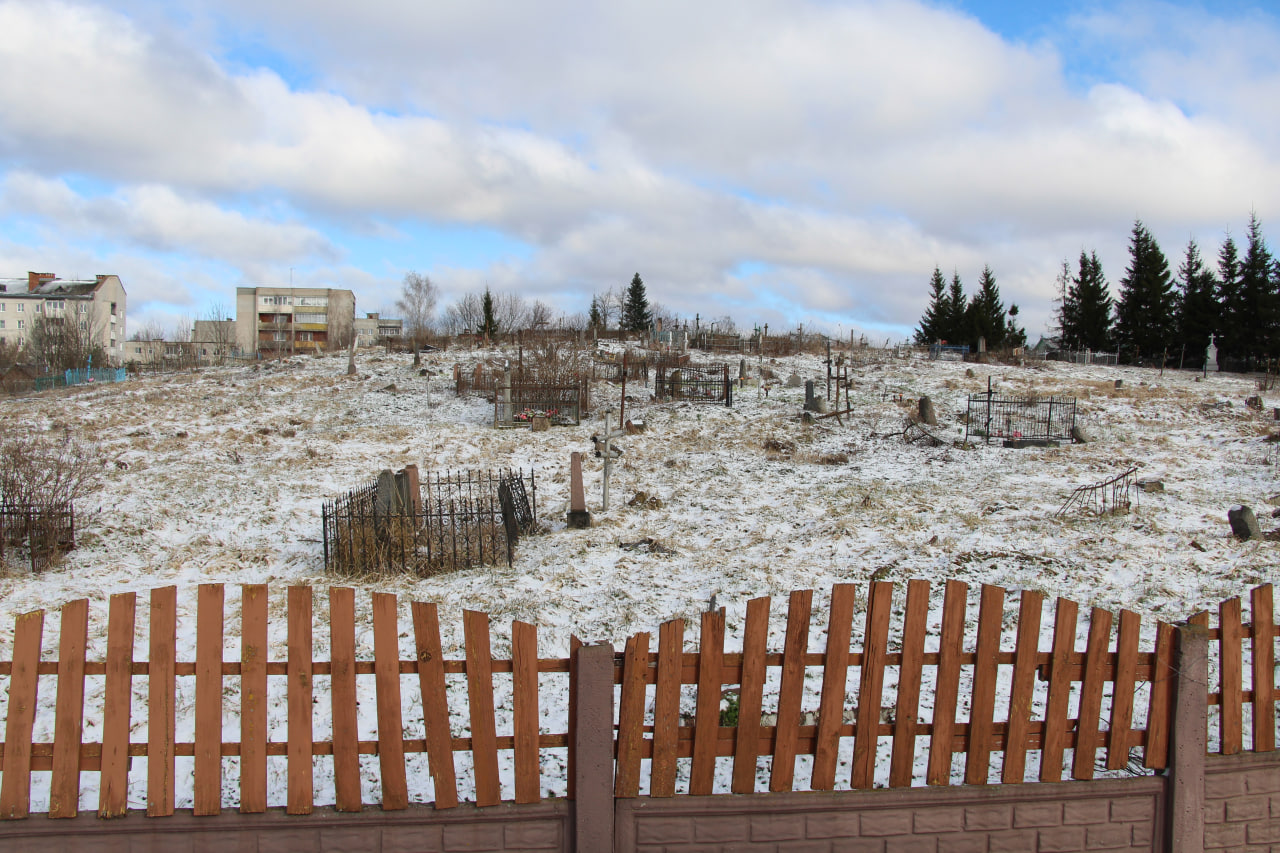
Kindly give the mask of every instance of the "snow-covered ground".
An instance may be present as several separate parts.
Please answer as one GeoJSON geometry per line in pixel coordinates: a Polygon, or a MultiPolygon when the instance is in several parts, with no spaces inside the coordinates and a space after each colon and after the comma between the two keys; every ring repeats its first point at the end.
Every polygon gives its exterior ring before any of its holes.
{"type": "MultiPolygon", "coordinates": [[[[1032,366],[974,365],[888,357],[853,369],[852,416],[802,424],[803,388],[738,388],[733,406],[648,405],[644,388],[629,385],[628,417],[644,420],[646,432],[621,439],[625,454],[613,472],[610,511],[600,512],[600,460],[587,456],[586,479],[592,529],[566,529],[570,451],[589,450],[601,418],[540,433],[492,428],[492,404],[451,393],[452,368],[504,353],[460,351],[432,355],[432,378],[420,376],[406,355],[361,355],[358,377],[347,377],[345,355],[136,378],[125,382],[0,401],[2,435],[67,434],[100,445],[108,460],[101,489],[78,507],[78,547],[54,569],[35,577],[18,561],[0,569],[0,626],[28,610],[46,608],[45,657],[56,658],[56,607],[80,596],[90,599],[90,659],[105,657],[106,606],[111,593],[139,591],[138,638],[146,637],[146,589],[180,585],[179,660],[194,660],[194,584],[228,583],[227,658],[238,659],[239,583],[271,583],[272,659],[284,659],[284,586],[340,584],[439,603],[446,656],[461,659],[462,609],[484,610],[494,618],[495,654],[502,657],[511,620],[537,624],[542,657],[565,656],[571,634],[621,647],[627,636],[684,616],[688,646],[696,649],[698,616],[713,596],[727,611],[730,650],[739,647],[748,599],[774,596],[771,649],[781,650],[788,591],[815,589],[810,650],[824,649],[826,603],[832,583],[921,578],[935,581],[932,622],[940,621],[941,581],[953,577],[971,583],[970,617],[976,616],[978,583],[1037,589],[1090,606],[1137,611],[1148,647],[1155,618],[1173,622],[1276,577],[1273,542],[1232,539],[1225,515],[1232,503],[1251,504],[1266,531],[1277,486],[1270,397],[1261,413],[1244,406],[1257,385],[1244,376],[1038,363],[1032,366]],[[521,540],[513,567],[481,568],[427,578],[338,579],[324,574],[320,522],[321,501],[411,462],[424,472],[509,467],[535,470],[541,534],[521,540]],[[989,378],[1000,393],[1075,396],[1079,420],[1097,440],[1049,449],[918,447],[902,440],[902,424],[921,394],[934,399],[943,435],[962,438],[966,394],[986,390],[989,378]],[[1126,515],[1054,514],[1075,487],[1107,479],[1132,465],[1165,485],[1126,515]],[[662,505],[628,506],[637,491],[662,505]],[[622,548],[651,538],[663,549],[622,548]]],[[[749,366],[822,381],[827,370],[818,356],[798,356],[749,366]]],[[[36,740],[51,740],[54,679],[43,677],[36,740]]],[[[371,739],[376,728],[372,678],[361,678],[361,739],[371,739]]],[[[367,592],[358,596],[360,656],[372,658],[367,592]]],[[[182,679],[178,740],[190,739],[193,688],[182,679]]],[[[316,679],[317,739],[328,737],[327,678],[316,679]]],[[[284,738],[284,682],[273,680],[272,738],[284,738]]],[[[563,793],[563,755],[544,759],[543,788],[563,793]]],[[[543,731],[565,732],[564,702],[544,699],[543,731]]],[[[134,740],[145,740],[145,679],[135,679],[134,740]]],[[[411,793],[431,799],[425,758],[411,758],[411,793]]],[[[330,760],[317,757],[318,802],[332,801],[330,760]]],[[[235,678],[228,678],[226,740],[237,740],[235,678]]],[[[405,677],[407,737],[414,735],[417,680],[405,677]]],[[[323,597],[317,599],[316,658],[328,654],[323,597]]],[[[270,797],[283,802],[284,759],[272,759],[270,797]]],[[[365,798],[377,801],[376,757],[365,756],[365,798]]],[[[599,383],[593,391],[598,410],[618,401],[618,387],[599,383]]],[[[412,653],[408,608],[401,607],[402,656],[412,653]]],[[[47,774],[37,774],[32,808],[47,804],[47,774]]],[[[0,628],[0,660],[12,656],[12,630],[0,628]]],[[[82,806],[95,805],[94,774],[86,774],[82,806]]],[[[189,777],[179,767],[179,804],[190,801],[189,777]]],[[[100,719],[87,718],[85,740],[100,740],[100,719]]],[[[101,693],[101,677],[89,677],[89,708],[101,693]]],[[[465,690],[450,696],[465,726],[465,690]]],[[[891,635],[898,630],[905,585],[900,585],[891,635]]],[[[227,803],[235,802],[234,769],[228,771],[227,803]]],[[[857,675],[851,673],[847,708],[855,705],[857,675]]],[[[815,678],[803,708],[818,707],[815,678]]],[[[728,764],[723,760],[717,790],[727,790],[728,764]]],[[[139,759],[131,778],[145,780],[145,760],[139,759]]],[[[1006,628],[1017,613],[1012,597],[1006,605],[1006,628]]],[[[1052,612],[1045,607],[1046,649],[1052,612]]],[[[837,778],[848,779],[847,753],[837,778]]]]}

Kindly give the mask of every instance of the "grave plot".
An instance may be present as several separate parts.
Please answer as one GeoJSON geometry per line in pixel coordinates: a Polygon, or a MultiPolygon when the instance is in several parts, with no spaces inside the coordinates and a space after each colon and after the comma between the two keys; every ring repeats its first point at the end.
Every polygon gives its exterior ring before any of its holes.
{"type": "Polygon", "coordinates": [[[1018,397],[1005,397],[989,392],[969,395],[966,417],[966,444],[971,437],[982,438],[988,444],[994,439],[1002,440],[1005,447],[1017,447],[1054,444],[1071,440],[1075,423],[1076,403],[1075,398],[1055,397],[1042,398],[1034,396],[1018,397]]]}
{"type": "Polygon", "coordinates": [[[1075,489],[1054,517],[1061,517],[1074,508],[1090,510],[1099,515],[1110,513],[1128,512],[1134,502],[1130,496],[1137,494],[1136,467],[1132,467],[1121,473],[1100,483],[1081,486],[1075,489]]]}
{"type": "Polygon", "coordinates": [[[428,475],[420,487],[416,465],[399,472],[383,471],[376,482],[325,502],[322,509],[325,570],[341,574],[409,573],[425,576],[481,565],[511,564],[519,537],[534,531],[536,524],[536,485],[532,471],[470,471],[428,475]]]}
{"type": "Polygon", "coordinates": [[[581,380],[572,384],[559,384],[536,382],[513,382],[499,385],[494,400],[494,427],[507,428],[531,425],[536,417],[545,416],[552,425],[579,425],[584,412],[588,411],[589,390],[586,382],[581,380]]]}
{"type": "Polygon", "coordinates": [[[654,400],[660,402],[687,402],[732,405],[732,385],[727,364],[713,364],[705,366],[690,366],[674,368],[656,376],[654,386],[654,400]]]}

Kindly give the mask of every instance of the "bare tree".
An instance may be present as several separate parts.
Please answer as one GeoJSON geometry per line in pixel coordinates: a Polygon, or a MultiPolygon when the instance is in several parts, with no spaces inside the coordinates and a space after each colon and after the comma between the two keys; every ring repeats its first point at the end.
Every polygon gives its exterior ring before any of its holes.
{"type": "Polygon", "coordinates": [[[107,352],[99,345],[94,343],[88,319],[78,323],[75,315],[57,316],[39,314],[32,319],[28,335],[24,344],[25,358],[35,363],[43,370],[59,371],[87,367],[90,357],[101,366],[107,365],[107,352]]]}
{"type": "Polygon", "coordinates": [[[483,323],[483,311],[481,295],[474,293],[468,293],[445,310],[443,324],[446,330],[451,334],[457,334],[477,331],[483,323]]]}
{"type": "Polygon", "coordinates": [[[165,331],[157,319],[151,319],[137,328],[131,338],[131,340],[140,342],[161,341],[165,339],[165,331]]]}
{"type": "Polygon", "coordinates": [[[713,326],[717,334],[732,335],[737,333],[737,328],[735,322],[732,317],[726,314],[719,318],[712,321],[711,325],[713,326]]]}
{"type": "Polygon", "coordinates": [[[540,300],[533,303],[528,312],[527,322],[528,328],[536,330],[550,326],[552,321],[552,309],[545,303],[540,300]]]}
{"type": "Polygon", "coordinates": [[[405,333],[412,342],[416,353],[431,330],[439,293],[438,289],[428,276],[410,270],[404,277],[401,296],[396,302],[396,308],[403,318],[405,333]]]}
{"type": "Polygon", "coordinates": [[[596,298],[603,323],[604,330],[608,330],[614,323],[614,321],[621,318],[626,294],[611,286],[596,298]]]}
{"type": "Polygon", "coordinates": [[[493,295],[493,307],[494,315],[499,332],[512,332],[528,327],[529,311],[523,298],[515,293],[504,292],[493,295]]]}
{"type": "Polygon", "coordinates": [[[37,436],[6,439],[0,446],[0,496],[6,502],[60,510],[95,490],[101,481],[103,456],[97,445],[80,443],[69,436],[60,441],[37,436]]]}
{"type": "Polygon", "coordinates": [[[209,354],[219,363],[229,355],[235,344],[235,324],[225,303],[216,301],[209,304],[196,322],[193,329],[193,343],[200,348],[211,350],[209,354]]]}

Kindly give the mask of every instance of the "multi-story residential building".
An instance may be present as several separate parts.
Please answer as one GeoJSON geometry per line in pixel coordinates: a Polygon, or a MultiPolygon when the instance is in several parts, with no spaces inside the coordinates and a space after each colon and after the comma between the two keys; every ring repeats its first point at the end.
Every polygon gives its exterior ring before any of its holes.
{"type": "Polygon", "coordinates": [[[125,361],[126,321],[126,291],[117,275],[98,275],[92,280],[61,280],[51,273],[29,272],[26,279],[0,279],[0,341],[10,345],[24,346],[29,340],[32,328],[37,319],[62,324],[71,323],[89,345],[101,347],[110,363],[118,365],[125,361]]]}
{"type": "Polygon", "coordinates": [[[237,289],[235,341],[241,352],[282,354],[325,349],[339,349],[348,345],[354,332],[354,295],[352,291],[326,288],[302,288],[245,287],[237,289]]]}
{"type": "Polygon", "coordinates": [[[399,319],[382,318],[378,313],[367,313],[365,318],[355,318],[356,347],[361,347],[378,345],[390,341],[393,345],[403,340],[403,320],[399,319]]]}

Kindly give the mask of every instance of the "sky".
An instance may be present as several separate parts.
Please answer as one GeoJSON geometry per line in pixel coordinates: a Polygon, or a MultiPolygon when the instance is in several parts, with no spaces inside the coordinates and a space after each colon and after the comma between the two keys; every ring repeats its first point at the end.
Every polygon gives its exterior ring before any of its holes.
{"type": "Polygon", "coordinates": [[[1146,223],[1174,266],[1192,238],[1211,259],[1226,234],[1241,238],[1253,213],[1267,235],[1280,234],[1280,7],[1276,2],[999,3],[956,0],[740,0],[499,3],[408,0],[194,0],[87,2],[0,0],[0,279],[40,270],[68,278],[115,272],[126,285],[131,330],[234,311],[236,286],[339,287],[355,291],[358,311],[392,314],[406,272],[426,273],[439,287],[441,308],[485,287],[547,304],[555,316],[585,315],[593,295],[621,291],[640,272],[650,300],[683,319],[732,317],[739,327],[806,328],[901,341],[924,311],[935,265],[973,289],[986,264],[1034,340],[1051,325],[1056,273],[1083,250],[1097,251],[1114,293],[1123,274],[1134,220],[1146,223]]]}

